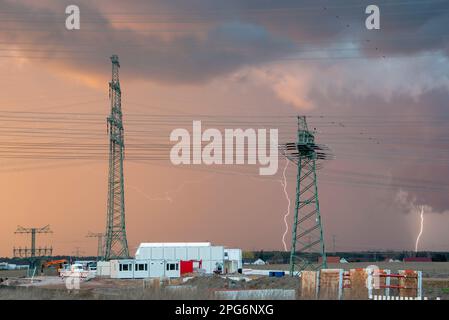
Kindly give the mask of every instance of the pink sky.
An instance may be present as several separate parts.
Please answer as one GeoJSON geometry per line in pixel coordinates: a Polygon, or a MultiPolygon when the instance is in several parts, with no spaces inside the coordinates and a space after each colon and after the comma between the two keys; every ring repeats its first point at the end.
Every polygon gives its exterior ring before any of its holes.
{"type": "MultiPolygon", "coordinates": [[[[0,1],[3,20],[0,24],[0,64],[2,144],[10,146],[26,143],[74,143],[74,137],[64,140],[33,135],[14,137],[10,134],[22,128],[45,127],[46,123],[7,120],[7,111],[65,113],[86,113],[97,119],[91,124],[60,120],[59,128],[85,130],[86,136],[76,143],[107,143],[106,118],[109,112],[108,87],[111,53],[119,54],[126,142],[130,144],[129,157],[133,155],[132,145],[139,141],[162,144],[169,150],[169,132],[179,126],[180,115],[188,115],[187,122],[201,119],[206,126],[211,115],[229,115],[231,120],[219,120],[226,125],[241,116],[255,121],[269,115],[269,127],[280,127],[282,139],[294,139],[295,118],[291,124],[280,123],[275,116],[310,115],[310,127],[316,127],[319,143],[328,144],[337,157],[319,172],[319,192],[326,242],[330,250],[335,234],[338,250],[397,249],[412,250],[419,230],[419,212],[413,211],[413,205],[426,205],[425,224],[420,246],[421,250],[449,250],[447,185],[448,161],[447,126],[441,120],[448,116],[447,103],[449,92],[447,45],[432,28],[448,17],[441,15],[417,22],[402,11],[403,24],[387,19],[380,33],[373,35],[363,30],[357,11],[362,5],[335,6],[340,19],[323,11],[327,1],[296,3],[297,11],[285,9],[295,5],[294,1],[281,1],[258,8],[236,2],[192,1],[191,6],[163,1],[137,1],[112,11],[105,1],[80,1],[82,30],[67,32],[64,28],[63,1],[44,1],[38,5],[30,1],[0,1]],[[160,128],[155,123],[137,124],[138,114],[165,115],[166,124],[160,128]],[[424,41],[409,43],[410,30],[402,25],[412,26],[424,41]],[[132,133],[141,129],[157,131],[157,139],[150,133],[132,133]]],[[[139,242],[188,241],[206,241],[246,249],[282,250],[283,218],[287,204],[280,181],[284,163],[282,158],[278,174],[268,179],[258,177],[258,166],[222,167],[175,167],[167,161],[125,161],[125,192],[128,241],[132,254],[139,242]]],[[[107,189],[107,160],[88,161],[7,159],[4,146],[0,152],[0,218],[0,256],[11,256],[13,246],[29,245],[29,238],[14,234],[17,224],[26,227],[51,225],[54,234],[38,236],[38,245],[52,245],[56,254],[70,254],[76,247],[92,256],[96,251],[97,240],[85,237],[88,231],[101,232],[105,229],[107,189]]],[[[292,165],[288,171],[289,195],[294,196],[295,170],[292,165]]],[[[395,13],[395,6],[385,8],[385,12],[395,13]]]]}

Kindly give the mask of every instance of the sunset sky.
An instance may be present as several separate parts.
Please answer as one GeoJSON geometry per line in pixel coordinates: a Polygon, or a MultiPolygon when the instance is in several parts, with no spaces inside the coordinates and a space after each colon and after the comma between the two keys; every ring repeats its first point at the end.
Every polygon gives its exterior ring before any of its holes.
{"type": "MultiPolygon", "coordinates": [[[[425,205],[425,222],[419,250],[449,250],[449,34],[449,2],[428,0],[367,1],[355,0],[184,0],[10,1],[0,0],[0,194],[0,256],[11,256],[13,246],[29,246],[30,238],[13,233],[18,225],[26,227],[50,225],[54,234],[37,236],[38,246],[52,245],[56,254],[71,254],[77,247],[86,255],[96,255],[96,239],[86,238],[87,231],[103,232],[105,228],[108,172],[106,118],[109,112],[108,83],[111,76],[111,54],[119,55],[125,129],[125,191],[127,234],[130,252],[134,253],[139,242],[209,241],[227,246],[255,250],[282,250],[283,218],[288,205],[280,182],[286,159],[280,158],[278,173],[272,177],[258,176],[258,166],[173,166],[169,160],[171,130],[182,127],[191,130],[192,120],[201,120],[205,127],[279,128],[281,143],[295,139],[296,115],[308,115],[309,128],[317,128],[316,140],[330,147],[336,159],[324,163],[318,174],[319,197],[327,248],[332,251],[332,236],[336,236],[336,250],[414,250],[420,220],[418,206],[425,205]],[[365,29],[365,6],[375,3],[381,10],[381,30],[365,29]],[[65,7],[74,3],[80,7],[81,30],[65,29],[65,7]]],[[[295,192],[295,168],[291,163],[287,169],[289,195],[293,199],[295,192]]],[[[293,210],[287,218],[291,225],[293,210]]]]}

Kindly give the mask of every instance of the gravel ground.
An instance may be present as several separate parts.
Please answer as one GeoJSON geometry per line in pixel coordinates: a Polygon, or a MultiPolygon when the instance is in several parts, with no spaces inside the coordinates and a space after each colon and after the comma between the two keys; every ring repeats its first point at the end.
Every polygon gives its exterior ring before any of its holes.
{"type": "MultiPolygon", "coordinates": [[[[182,279],[174,280],[169,284],[173,290],[166,290],[164,285],[153,287],[141,279],[124,280],[103,278],[95,278],[81,283],[81,289],[78,293],[70,292],[65,288],[65,283],[58,277],[36,277],[30,286],[30,279],[9,277],[8,283],[13,287],[0,286],[0,299],[212,299],[214,290],[286,289],[300,289],[300,283],[298,278],[292,278],[288,276],[280,278],[272,278],[261,276],[246,276],[238,275],[226,277],[215,275],[213,276],[198,276],[183,282],[182,279]],[[182,290],[193,287],[194,291],[182,290]]],[[[380,268],[390,269],[394,272],[405,269],[423,270],[423,281],[424,295],[430,298],[441,297],[441,299],[449,299],[449,263],[377,263],[380,268]]],[[[349,263],[347,264],[330,264],[329,268],[342,268],[346,270],[353,268],[363,268],[371,263],[349,263]]],[[[249,266],[261,269],[285,270],[289,265],[271,265],[269,266],[249,266]]]]}

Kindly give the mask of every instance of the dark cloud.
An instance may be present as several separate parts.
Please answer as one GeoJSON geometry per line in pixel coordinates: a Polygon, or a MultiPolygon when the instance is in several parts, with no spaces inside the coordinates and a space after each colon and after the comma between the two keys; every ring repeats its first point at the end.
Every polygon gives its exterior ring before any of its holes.
{"type": "Polygon", "coordinates": [[[235,0],[225,1],[188,0],[182,1],[135,1],[128,3],[117,1],[78,1],[81,11],[81,31],[67,31],[64,27],[64,8],[72,1],[45,1],[38,6],[35,2],[2,0],[0,4],[1,11],[7,13],[1,23],[0,40],[8,42],[22,55],[33,59],[42,58],[45,62],[68,66],[79,71],[97,73],[106,70],[99,67],[111,53],[118,53],[130,72],[153,81],[186,83],[206,81],[211,78],[231,72],[245,65],[256,65],[294,55],[313,57],[324,54],[331,57],[351,57],[359,55],[360,50],[364,56],[405,55],[432,50],[448,50],[447,37],[443,34],[449,23],[449,4],[442,2],[406,2],[376,1],[381,8],[381,31],[367,31],[364,26],[366,16],[364,10],[369,1],[304,1],[290,0],[268,1],[235,0]]]}
{"type": "MultiPolygon", "coordinates": [[[[398,213],[410,207],[397,205],[397,193],[405,191],[407,202],[428,205],[438,212],[448,211],[449,207],[446,178],[449,173],[447,128],[445,121],[449,116],[448,63],[444,56],[448,54],[449,1],[375,0],[381,9],[381,31],[365,30],[365,7],[373,2],[362,0],[191,0],[75,1],[81,7],[81,31],[66,31],[64,10],[73,0],[12,1],[0,0],[0,42],[4,57],[18,56],[28,58],[45,71],[54,66],[59,72],[80,73],[88,77],[109,76],[110,66],[107,60],[112,53],[119,54],[127,84],[134,78],[170,84],[199,84],[249,66],[266,66],[264,85],[252,92],[255,101],[264,99],[271,86],[284,95],[273,104],[276,109],[280,103],[297,106],[305,101],[315,108],[312,114],[325,116],[317,123],[309,122],[320,131],[319,142],[330,145],[337,158],[319,172],[320,201],[327,235],[335,233],[355,246],[376,243],[384,248],[404,247],[415,240],[403,227],[406,218],[398,213]],[[284,63],[285,77],[274,67],[269,63],[280,60],[284,63]],[[433,58],[421,60],[416,55],[434,54],[441,51],[433,58]],[[293,63],[281,59],[299,57],[293,63]]],[[[146,234],[152,222],[163,220],[167,227],[154,229],[154,237],[170,237],[164,230],[173,226],[173,212],[184,212],[185,223],[176,235],[182,242],[192,234],[192,229],[207,224],[234,227],[236,221],[249,222],[239,224],[232,241],[244,236],[245,247],[252,241],[262,246],[281,242],[277,232],[284,227],[280,209],[287,205],[277,181],[267,188],[265,184],[254,185],[252,180],[245,177],[237,184],[234,175],[227,181],[218,180],[218,189],[210,183],[197,194],[197,201],[191,191],[179,194],[186,199],[177,209],[166,207],[163,212],[155,206],[138,208],[139,201],[130,201],[130,207],[145,213],[146,224],[135,214],[128,215],[146,234]],[[269,222],[258,224],[257,232],[247,232],[247,225],[255,221],[269,222]]],[[[161,182],[172,179],[175,186],[183,179],[176,175],[164,177],[158,169],[145,182],[157,192],[161,182]]],[[[244,70],[234,83],[224,81],[226,85],[248,89],[252,81],[251,70],[244,70]]],[[[201,235],[218,241],[229,239],[227,228],[219,228],[226,231],[201,235]]],[[[241,105],[237,103],[223,113],[238,112],[241,105]]],[[[291,168],[291,195],[294,191],[295,171],[291,168]]],[[[207,103],[199,99],[188,104],[198,104],[200,109],[207,103]]],[[[139,179],[143,176],[141,168],[134,173],[139,179]]],[[[79,179],[77,175],[74,183],[66,184],[73,187],[79,179]]],[[[61,210],[77,206],[63,205],[61,210]]],[[[207,113],[220,112],[208,108],[207,113]]]]}
{"type": "MultiPolygon", "coordinates": [[[[390,152],[411,160],[414,154],[429,161],[399,161],[400,157],[391,157],[391,162],[384,162],[384,171],[392,175],[391,185],[406,185],[404,177],[421,181],[440,181],[449,171],[446,167],[434,170],[432,161],[442,155],[437,151],[448,146],[441,143],[432,148],[445,132],[446,128],[436,130],[432,125],[438,116],[449,116],[446,104],[449,97],[446,86],[428,88],[421,82],[421,93],[397,92],[388,98],[380,89],[362,97],[353,92],[354,86],[348,85],[342,90],[329,87],[325,93],[320,86],[326,80],[326,66],[339,65],[342,61],[334,58],[352,58],[361,54],[365,57],[399,56],[406,57],[422,52],[439,50],[448,53],[448,37],[444,33],[449,23],[449,2],[440,1],[423,2],[411,1],[375,1],[381,7],[381,31],[367,31],[364,26],[366,1],[306,1],[288,0],[266,1],[235,0],[225,1],[195,0],[171,1],[137,1],[130,3],[115,1],[79,1],[82,27],[80,31],[67,31],[64,27],[64,9],[71,1],[50,1],[38,7],[32,3],[4,1],[0,2],[0,11],[13,13],[1,22],[0,39],[18,49],[21,55],[32,58],[43,57],[46,64],[56,64],[91,75],[109,72],[109,65],[104,61],[113,53],[118,53],[127,73],[157,82],[180,83],[206,82],[212,78],[232,72],[242,67],[262,64],[294,55],[309,57],[324,54],[332,58],[322,61],[323,68],[307,97],[321,114],[338,112],[342,117],[358,112],[381,114],[388,120],[389,115],[401,113],[416,120],[420,114],[429,114],[433,118],[421,118],[416,127],[407,127],[400,123],[391,136],[392,141],[405,141],[417,149],[393,150],[381,130],[370,132],[374,136],[381,135],[381,155],[388,158],[390,152]]],[[[421,192],[411,189],[410,196],[441,211],[449,208],[447,197],[440,192],[426,191],[421,192]]],[[[373,79],[373,87],[385,81],[381,76],[373,79]]],[[[437,66],[429,64],[428,73],[438,72],[437,66]]],[[[397,87],[401,87],[400,81],[413,81],[412,77],[398,79],[397,87]]],[[[348,82],[347,75],[343,75],[338,82],[348,82]]],[[[385,80],[396,76],[392,73],[385,74],[385,80]]],[[[362,78],[371,76],[361,72],[357,75],[362,78]]],[[[351,65],[346,65],[346,70],[355,71],[351,65]]]]}
{"type": "MultiPolygon", "coordinates": [[[[199,30],[187,31],[183,29],[184,24],[177,19],[167,18],[162,28],[154,24],[148,26],[145,22],[151,22],[152,16],[121,18],[114,15],[108,16],[84,0],[80,5],[81,15],[81,31],[66,31],[64,21],[65,15],[55,13],[64,11],[64,3],[58,3],[57,8],[34,8],[18,3],[3,1],[0,6],[5,12],[21,12],[21,17],[7,21],[5,28],[0,33],[1,39],[9,42],[11,46],[18,47],[22,56],[33,58],[45,58],[44,62],[62,64],[83,72],[99,72],[98,65],[113,53],[117,53],[127,66],[127,70],[137,76],[162,82],[166,81],[187,83],[205,81],[213,77],[227,73],[245,65],[255,65],[285,56],[294,51],[296,46],[288,39],[270,34],[263,26],[236,20],[224,20],[203,26],[199,30]],[[141,27],[133,22],[143,22],[141,27]]],[[[196,26],[199,22],[187,15],[181,19],[193,19],[196,26]]],[[[147,5],[147,12],[151,12],[151,6],[147,5]]]]}
{"type": "Polygon", "coordinates": [[[409,114],[415,114],[416,126],[411,126],[406,130],[402,129],[402,136],[406,137],[410,156],[414,156],[421,160],[396,162],[393,167],[393,183],[399,184],[402,181],[397,177],[405,177],[412,180],[416,180],[418,185],[423,186],[418,190],[408,190],[410,202],[414,200],[417,205],[427,205],[431,206],[434,212],[444,212],[449,210],[449,184],[446,178],[449,174],[449,140],[447,139],[448,129],[445,121],[449,119],[449,110],[447,103],[449,96],[448,90],[443,88],[428,91],[422,94],[417,101],[412,101],[403,97],[402,102],[407,108],[409,114]]]}
{"type": "Polygon", "coordinates": [[[449,109],[447,105],[449,94],[446,86],[427,90],[415,97],[399,92],[386,99],[378,95],[356,96],[349,90],[331,92],[324,95],[316,89],[310,96],[317,105],[317,113],[327,115],[339,114],[337,118],[329,117],[329,121],[335,121],[335,126],[342,124],[340,128],[331,130],[337,133],[333,136],[325,135],[321,138],[329,142],[336,156],[336,166],[346,170],[339,176],[340,182],[356,181],[367,188],[366,198],[356,200],[363,201],[380,194],[382,189],[383,196],[379,200],[379,205],[372,208],[378,214],[387,217],[395,214],[401,210],[407,214],[412,205],[423,205],[430,206],[434,212],[442,213],[449,211],[449,184],[446,178],[449,174],[449,145],[447,121],[449,117],[449,109]],[[395,203],[398,192],[404,192],[406,205],[401,207],[394,206],[380,209],[385,204],[395,203]],[[334,108],[336,100],[339,104],[337,113],[334,108]]]}

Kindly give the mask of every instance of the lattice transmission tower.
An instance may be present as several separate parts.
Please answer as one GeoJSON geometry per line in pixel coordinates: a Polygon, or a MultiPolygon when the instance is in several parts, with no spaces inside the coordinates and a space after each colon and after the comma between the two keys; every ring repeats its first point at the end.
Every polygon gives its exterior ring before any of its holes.
{"type": "Polygon", "coordinates": [[[13,248],[13,256],[23,258],[32,258],[50,256],[52,255],[52,247],[36,247],[36,234],[45,234],[52,233],[48,224],[47,226],[40,228],[25,228],[19,225],[14,233],[17,234],[31,234],[31,245],[29,249],[28,247],[22,248],[13,248]]]}
{"type": "Polygon", "coordinates": [[[318,269],[327,267],[325,248],[318,195],[317,178],[317,172],[318,166],[317,161],[331,159],[332,155],[328,152],[329,150],[326,146],[316,144],[314,134],[308,128],[305,116],[298,116],[297,142],[287,143],[280,146],[282,154],[297,165],[296,193],[292,232],[292,239],[290,255],[290,274],[294,275],[303,270],[312,269],[318,269]]]}
{"type": "Polygon", "coordinates": [[[89,231],[86,237],[91,238],[97,238],[98,243],[97,244],[97,259],[100,260],[103,256],[103,249],[104,243],[103,245],[104,234],[102,233],[94,233],[89,231]]]}
{"type": "Polygon", "coordinates": [[[124,159],[124,131],[122,119],[121,98],[121,92],[119,78],[119,70],[120,66],[118,56],[114,54],[111,58],[112,66],[112,79],[109,83],[109,95],[111,103],[111,112],[107,119],[109,138],[109,166],[108,189],[107,219],[105,237],[105,243],[104,256],[105,260],[129,257],[128,245],[126,236],[125,215],[124,186],[123,161],[124,159]]]}

